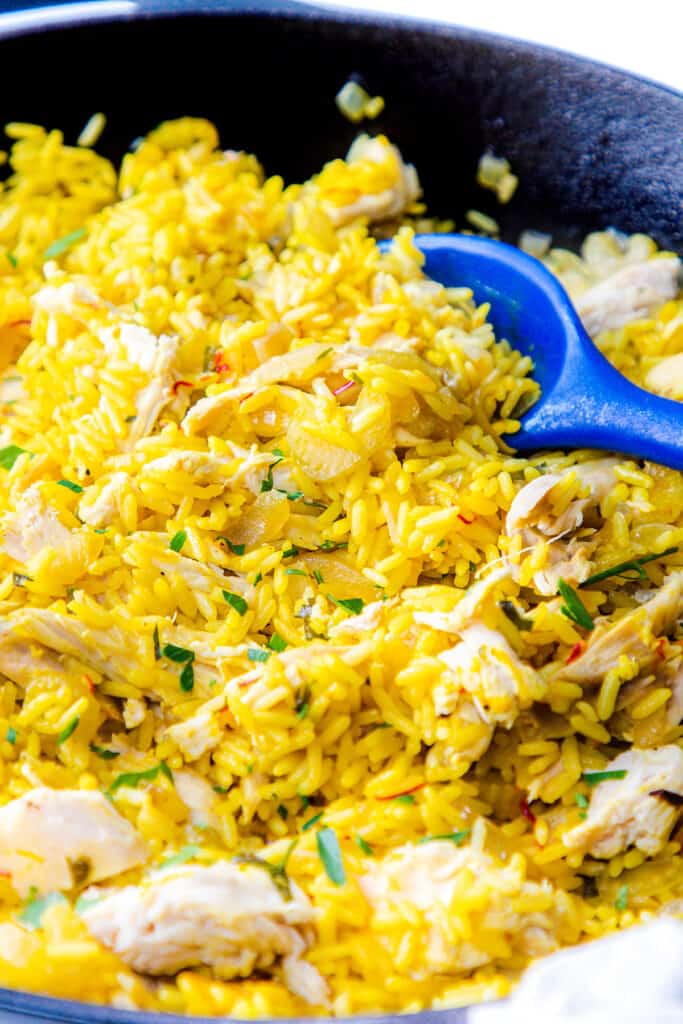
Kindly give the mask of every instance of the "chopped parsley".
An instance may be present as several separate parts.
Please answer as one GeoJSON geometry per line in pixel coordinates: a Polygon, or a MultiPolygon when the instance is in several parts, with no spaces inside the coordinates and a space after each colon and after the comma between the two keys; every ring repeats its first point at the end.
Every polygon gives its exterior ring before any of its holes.
{"type": "Polygon", "coordinates": [[[228,788],[218,785],[213,785],[213,791],[221,795],[227,794],[228,788]]]}
{"type": "Polygon", "coordinates": [[[72,232],[53,242],[45,251],[43,255],[44,260],[49,260],[57,258],[70,249],[74,245],[86,236],[86,232],[85,228],[79,228],[72,232]]]}
{"type": "Polygon", "coordinates": [[[230,607],[237,611],[240,616],[244,616],[248,610],[248,602],[241,596],[231,592],[224,590],[222,592],[224,599],[230,607]]]}
{"type": "Polygon", "coordinates": [[[311,695],[310,687],[304,686],[297,692],[295,704],[295,709],[297,717],[302,720],[308,716],[309,710],[310,695],[311,695]]]}
{"type": "Polygon", "coordinates": [[[9,726],[6,733],[6,739],[10,744],[15,745],[17,737],[17,733],[13,726],[9,726]]]}
{"type": "Polygon", "coordinates": [[[419,844],[423,844],[434,841],[451,841],[457,846],[461,845],[468,836],[470,831],[468,828],[467,829],[450,833],[428,835],[421,838],[416,842],[419,844]]]}
{"type": "Polygon", "coordinates": [[[307,810],[310,805],[310,800],[308,796],[303,794],[299,793],[299,798],[301,802],[301,811],[307,810]]]}
{"type": "Polygon", "coordinates": [[[283,461],[285,457],[283,452],[277,448],[272,453],[278,457],[268,467],[266,477],[261,482],[261,493],[269,492],[273,490],[274,483],[273,478],[273,469],[283,461]]]}
{"type": "Polygon", "coordinates": [[[160,642],[158,625],[155,625],[153,633],[153,638],[154,656],[156,661],[160,660],[162,656],[162,652],[160,642]]]}
{"type": "Polygon", "coordinates": [[[253,662],[265,662],[269,659],[271,652],[260,648],[250,648],[247,652],[248,659],[253,662]]]}
{"type": "Polygon", "coordinates": [[[292,545],[292,546],[282,551],[282,557],[285,558],[295,557],[299,554],[299,550],[296,545],[292,545]]]}
{"type": "Polygon", "coordinates": [[[302,831],[305,832],[314,827],[322,818],[324,812],[321,811],[310,818],[302,825],[302,831]]]}
{"type": "Polygon", "coordinates": [[[185,530],[178,530],[173,536],[169,544],[170,549],[176,552],[180,552],[184,545],[187,539],[187,534],[185,530]]]}
{"type": "Polygon", "coordinates": [[[533,621],[524,615],[511,600],[504,599],[499,602],[500,608],[511,623],[520,631],[527,631],[533,628],[533,621]]]}
{"type": "Polygon", "coordinates": [[[373,856],[374,852],[372,847],[362,836],[358,835],[355,837],[355,841],[360,850],[367,856],[373,856]]]}
{"type": "Polygon", "coordinates": [[[176,645],[170,644],[166,644],[162,650],[163,656],[174,662],[181,663],[194,659],[194,652],[176,645]]]}
{"type": "Polygon", "coordinates": [[[338,599],[330,594],[326,594],[327,598],[334,604],[342,608],[351,614],[358,614],[363,611],[364,601],[360,598],[338,599]]]}
{"type": "Polygon", "coordinates": [[[278,804],[276,809],[279,816],[283,821],[287,821],[289,814],[288,809],[282,804],[278,804]]]}
{"type": "Polygon", "coordinates": [[[89,749],[99,757],[104,760],[112,760],[120,756],[120,752],[105,748],[92,743],[91,743],[89,749]]]}
{"type": "Polygon", "coordinates": [[[57,744],[60,745],[67,741],[76,730],[80,722],[80,716],[75,716],[60,733],[57,739],[57,744]]]}
{"type": "Polygon", "coordinates": [[[399,803],[406,805],[413,805],[416,803],[415,798],[412,794],[399,794],[393,798],[394,802],[399,803]]]}
{"type": "Polygon", "coordinates": [[[579,584],[580,589],[586,587],[609,578],[635,572],[636,576],[631,578],[643,580],[647,577],[641,566],[648,563],[678,552],[679,548],[675,546],[666,549],[660,553],[646,555],[620,563],[610,568],[589,576],[586,580],[579,584]]]}
{"type": "Polygon", "coordinates": [[[7,252],[5,256],[15,270],[18,265],[18,261],[15,255],[11,252],[7,252]]]}
{"type": "Polygon", "coordinates": [[[230,551],[234,554],[239,556],[244,555],[245,551],[245,544],[234,544],[228,537],[223,535],[219,535],[216,539],[219,540],[223,540],[227,545],[230,551]]]}
{"type": "Polygon", "coordinates": [[[239,855],[234,858],[234,862],[255,866],[267,871],[277,889],[286,900],[291,900],[291,889],[286,869],[289,858],[299,839],[294,839],[290,844],[282,860],[278,863],[274,864],[250,853],[239,855]]]}
{"type": "Polygon", "coordinates": [[[263,577],[261,572],[259,572],[254,579],[253,584],[254,585],[256,585],[262,581],[263,577]]]}
{"type": "Polygon", "coordinates": [[[316,838],[318,854],[328,877],[333,884],[340,886],[346,883],[346,877],[337,835],[333,828],[326,827],[317,832],[316,838]]]}
{"type": "Polygon", "coordinates": [[[58,904],[67,902],[64,896],[58,892],[51,892],[39,898],[36,888],[32,887],[28,898],[22,910],[18,916],[19,921],[32,930],[41,928],[43,914],[52,906],[58,904]]]}
{"type": "Polygon", "coordinates": [[[587,817],[587,809],[589,805],[589,802],[587,798],[584,794],[578,793],[575,796],[575,801],[577,805],[580,809],[579,814],[579,818],[584,821],[587,817]]]}
{"type": "Polygon", "coordinates": [[[121,774],[114,779],[109,789],[109,793],[112,794],[122,787],[127,787],[136,788],[140,782],[147,781],[154,781],[160,773],[173,784],[173,774],[164,760],[158,764],[146,770],[138,772],[130,772],[121,774]]]}
{"type": "Polygon", "coordinates": [[[6,470],[11,470],[19,456],[27,452],[27,450],[15,445],[10,445],[0,449],[0,467],[6,470]]]}
{"type": "Polygon", "coordinates": [[[614,906],[619,911],[623,911],[627,909],[628,899],[628,885],[621,885],[618,890],[614,906]]]}
{"type": "Polygon", "coordinates": [[[66,479],[60,479],[57,484],[70,490],[75,493],[82,493],[83,487],[79,484],[70,480],[66,479]]]}
{"type": "Polygon", "coordinates": [[[588,630],[594,630],[594,623],[590,614],[574,589],[561,578],[558,582],[558,594],[563,598],[564,603],[560,608],[561,613],[578,625],[588,630]]]}
{"type": "Polygon", "coordinates": [[[267,646],[271,651],[279,653],[283,652],[288,647],[287,641],[278,634],[274,633],[267,642],[267,646]]]}
{"type": "Polygon", "coordinates": [[[586,771],[582,773],[582,777],[588,786],[594,786],[603,781],[618,779],[624,779],[627,775],[627,770],[605,770],[603,771],[586,771]]]}
{"type": "Polygon", "coordinates": [[[184,665],[179,678],[179,683],[180,687],[183,692],[192,692],[194,685],[194,670],[193,665],[194,655],[193,658],[184,665]]]}
{"type": "Polygon", "coordinates": [[[195,845],[190,844],[183,847],[178,853],[167,858],[159,864],[158,870],[163,870],[168,868],[182,865],[194,859],[200,852],[200,848],[195,845]]]}

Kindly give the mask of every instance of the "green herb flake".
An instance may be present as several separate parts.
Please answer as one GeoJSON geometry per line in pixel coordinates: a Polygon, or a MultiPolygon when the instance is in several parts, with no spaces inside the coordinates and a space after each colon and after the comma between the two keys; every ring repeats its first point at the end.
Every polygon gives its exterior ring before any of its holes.
{"type": "Polygon", "coordinates": [[[287,821],[289,814],[288,809],[282,804],[278,804],[277,808],[276,808],[278,816],[284,821],[287,821]]]}
{"type": "Polygon", "coordinates": [[[290,492],[287,492],[286,490],[278,488],[279,493],[285,494],[286,498],[290,501],[296,501],[300,500],[303,496],[303,492],[299,490],[290,492]]]}
{"type": "Polygon", "coordinates": [[[575,796],[575,802],[579,808],[584,809],[588,808],[589,802],[587,798],[584,794],[578,793],[575,796]]]}
{"type": "Polygon", "coordinates": [[[245,544],[234,544],[228,537],[223,535],[220,535],[215,539],[224,541],[228,547],[231,552],[236,555],[240,556],[244,555],[245,551],[245,544]]]}
{"type": "Polygon", "coordinates": [[[348,548],[348,542],[335,542],[331,540],[326,540],[320,545],[319,550],[320,550],[329,552],[348,548]]]}
{"type": "Polygon", "coordinates": [[[247,656],[250,661],[260,663],[267,662],[272,652],[258,648],[250,648],[247,652],[247,656]]]}
{"type": "Polygon", "coordinates": [[[173,776],[171,770],[164,761],[144,771],[123,773],[114,779],[109,789],[109,793],[112,794],[122,787],[127,787],[136,788],[142,781],[154,781],[161,773],[173,784],[173,776]]]}
{"type": "Polygon", "coordinates": [[[162,656],[162,651],[160,643],[159,632],[158,625],[155,625],[153,633],[153,639],[154,657],[156,661],[160,660],[162,656]]]}
{"type": "Polygon", "coordinates": [[[415,798],[412,794],[401,794],[393,798],[393,801],[405,805],[413,805],[416,803],[415,798]]]}
{"type": "Polygon", "coordinates": [[[195,845],[190,844],[183,847],[178,853],[167,858],[158,865],[158,870],[164,870],[173,867],[182,865],[195,859],[200,852],[200,848],[195,845]]]}
{"type": "Polygon", "coordinates": [[[77,483],[67,479],[60,479],[57,484],[68,489],[75,493],[79,494],[83,492],[83,487],[77,483]]]}
{"type": "Polygon", "coordinates": [[[285,571],[285,575],[290,576],[305,576],[308,574],[304,570],[292,568],[286,568],[285,571]]]}
{"type": "Polygon", "coordinates": [[[18,265],[18,261],[15,255],[11,252],[7,252],[6,257],[12,267],[16,269],[18,265]]]}
{"type": "Polygon", "coordinates": [[[57,739],[57,744],[60,745],[68,740],[78,727],[80,720],[80,716],[75,716],[60,733],[57,739]]]}
{"type": "Polygon", "coordinates": [[[293,545],[282,552],[282,557],[287,558],[296,557],[299,553],[299,549],[295,546],[297,545],[293,545]]]}
{"type": "Polygon", "coordinates": [[[8,471],[12,469],[18,457],[28,451],[16,445],[10,445],[0,449],[0,467],[8,471]]]}
{"type": "Polygon", "coordinates": [[[179,683],[180,687],[183,692],[191,692],[194,687],[194,676],[193,659],[184,665],[179,678],[179,683]]]}
{"type": "Polygon", "coordinates": [[[510,622],[520,631],[527,631],[532,629],[533,625],[533,620],[525,616],[512,601],[506,599],[499,602],[499,606],[510,622]]]}
{"type": "Polygon", "coordinates": [[[628,899],[628,893],[629,889],[628,885],[623,885],[619,887],[614,905],[618,911],[624,911],[627,909],[628,899]]]}
{"type": "Polygon", "coordinates": [[[582,777],[583,781],[590,787],[594,786],[604,781],[618,779],[624,779],[627,775],[627,770],[607,770],[603,771],[589,771],[583,772],[582,777]]]}
{"type": "Polygon", "coordinates": [[[278,457],[268,467],[266,477],[261,482],[260,490],[262,494],[273,490],[274,483],[273,478],[273,469],[283,461],[285,457],[283,452],[279,448],[275,448],[272,453],[278,457]]]}
{"type": "Polygon", "coordinates": [[[67,901],[61,893],[55,892],[48,893],[42,897],[38,897],[35,888],[32,888],[29,896],[22,910],[18,916],[19,921],[32,930],[38,929],[42,927],[42,918],[45,912],[52,906],[63,903],[66,905],[67,901]]]}
{"type": "Polygon", "coordinates": [[[176,663],[181,663],[194,660],[194,652],[173,644],[166,644],[162,650],[163,656],[176,663]]]}
{"type": "Polygon", "coordinates": [[[310,687],[304,686],[297,692],[295,702],[295,711],[298,718],[302,720],[308,716],[310,705],[310,696],[311,694],[310,687]]]}
{"type": "Polygon", "coordinates": [[[288,644],[278,633],[274,633],[267,642],[267,646],[271,651],[279,653],[283,652],[287,648],[288,644]]]}
{"type": "Polygon", "coordinates": [[[184,545],[187,539],[187,532],[184,530],[178,530],[173,536],[169,544],[170,549],[176,552],[180,552],[184,545]]]}
{"type": "Polygon", "coordinates": [[[298,793],[301,804],[301,810],[304,811],[308,809],[310,805],[310,800],[308,796],[300,793],[298,793]]]}
{"type": "Polygon", "coordinates": [[[224,599],[230,607],[237,611],[240,616],[244,616],[248,610],[248,602],[241,596],[223,589],[222,594],[224,599]]]}
{"type": "Polygon", "coordinates": [[[213,785],[212,790],[220,795],[224,795],[228,793],[228,788],[218,785],[213,785]]]}
{"type": "Polygon", "coordinates": [[[291,890],[286,868],[290,856],[299,839],[294,839],[290,844],[282,860],[278,863],[274,864],[250,853],[236,856],[233,860],[238,863],[255,866],[267,871],[277,889],[286,900],[291,900],[291,890]]]}
{"type": "Polygon", "coordinates": [[[53,242],[45,251],[43,255],[45,261],[58,258],[86,236],[86,232],[85,228],[79,228],[72,232],[53,242]]]}
{"type": "Polygon", "coordinates": [[[310,818],[302,825],[302,832],[306,832],[315,826],[322,818],[324,812],[321,811],[310,818]]]}
{"type": "Polygon", "coordinates": [[[96,745],[97,744],[91,743],[89,749],[100,758],[104,760],[113,760],[120,756],[120,752],[96,745]]]}
{"type": "Polygon", "coordinates": [[[254,579],[253,584],[254,585],[256,585],[262,581],[263,577],[261,572],[259,572],[254,579]]]}
{"type": "Polygon", "coordinates": [[[648,578],[641,567],[650,562],[664,558],[679,551],[679,547],[675,546],[666,549],[660,553],[655,553],[635,558],[618,564],[610,568],[589,576],[586,580],[579,584],[579,588],[584,588],[612,577],[623,576],[627,573],[636,572],[635,579],[644,579],[648,578]]]}
{"type": "Polygon", "coordinates": [[[563,599],[565,603],[560,608],[561,613],[578,625],[588,630],[594,630],[594,623],[590,614],[574,589],[561,578],[558,582],[558,593],[563,599]]]}
{"type": "Polygon", "coordinates": [[[367,856],[374,856],[374,852],[372,847],[362,836],[358,835],[355,838],[356,844],[363,853],[367,856]]]}
{"type": "Polygon", "coordinates": [[[319,362],[325,358],[333,352],[333,347],[327,348],[316,356],[315,362],[319,362]]]}
{"type": "Polygon", "coordinates": [[[10,744],[15,745],[17,737],[17,733],[13,726],[9,726],[6,733],[6,739],[10,744]]]}
{"type": "Polygon", "coordinates": [[[326,594],[327,598],[339,607],[354,615],[359,614],[362,612],[364,605],[364,601],[360,598],[338,599],[330,594],[326,594]]]}
{"type": "Polygon", "coordinates": [[[320,570],[315,569],[312,573],[313,577],[318,585],[322,585],[324,582],[324,578],[320,570]]]}
{"type": "Polygon", "coordinates": [[[424,844],[429,842],[438,841],[448,841],[453,842],[456,846],[460,846],[468,836],[470,831],[469,829],[449,833],[428,835],[417,840],[418,845],[424,844]]]}
{"type": "Polygon", "coordinates": [[[346,877],[337,835],[333,828],[326,827],[317,832],[316,837],[317,847],[319,856],[329,880],[337,886],[345,885],[346,877]]]}

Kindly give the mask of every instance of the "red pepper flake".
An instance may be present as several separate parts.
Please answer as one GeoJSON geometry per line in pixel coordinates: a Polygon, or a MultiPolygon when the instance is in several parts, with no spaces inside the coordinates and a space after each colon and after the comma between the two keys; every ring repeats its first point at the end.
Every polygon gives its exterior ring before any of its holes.
{"type": "Polygon", "coordinates": [[[654,649],[656,654],[660,659],[665,660],[666,657],[667,639],[666,637],[660,637],[657,641],[654,649]]]}
{"type": "Polygon", "coordinates": [[[332,391],[333,396],[337,396],[347,391],[356,385],[356,382],[352,380],[346,382],[337,388],[332,391]]]}
{"type": "Polygon", "coordinates": [[[12,873],[6,870],[0,870],[0,877],[4,878],[8,878],[8,879],[12,877],[12,873]]]}
{"type": "Polygon", "coordinates": [[[585,643],[579,640],[573,647],[565,663],[567,666],[579,658],[583,652],[585,648],[585,643]]]}
{"type": "Polygon", "coordinates": [[[215,353],[213,367],[215,373],[223,373],[231,371],[229,363],[225,360],[225,356],[222,350],[220,350],[215,353]]]}
{"type": "Polygon", "coordinates": [[[5,326],[10,328],[25,327],[30,327],[32,321],[29,319],[21,319],[16,321],[8,322],[5,326]]]}
{"type": "Polygon", "coordinates": [[[175,396],[181,387],[193,388],[194,384],[191,382],[183,380],[177,380],[172,386],[172,391],[175,396]]]}
{"type": "Polygon", "coordinates": [[[251,397],[252,397],[254,393],[250,392],[244,396],[240,399],[240,404],[244,403],[247,400],[251,397]]]}
{"type": "Polygon", "coordinates": [[[536,815],[531,810],[527,798],[523,797],[520,801],[519,808],[522,815],[533,827],[537,820],[536,815]]]}
{"type": "Polygon", "coordinates": [[[409,795],[422,789],[428,784],[424,782],[414,786],[414,787],[385,796],[379,796],[375,798],[380,801],[387,801],[395,799],[398,797],[409,795]]]}
{"type": "Polygon", "coordinates": [[[95,689],[93,681],[89,675],[85,674],[84,679],[90,693],[94,693],[95,689]]]}
{"type": "Polygon", "coordinates": [[[475,520],[476,516],[469,519],[465,516],[459,513],[458,512],[457,518],[467,525],[471,525],[475,520]]]}

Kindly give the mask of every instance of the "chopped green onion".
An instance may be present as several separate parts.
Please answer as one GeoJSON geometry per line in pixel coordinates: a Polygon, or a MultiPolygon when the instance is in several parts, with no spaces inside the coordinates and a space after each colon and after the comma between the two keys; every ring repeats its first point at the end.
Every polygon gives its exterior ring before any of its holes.
{"type": "Polygon", "coordinates": [[[364,839],[359,835],[355,836],[355,841],[360,850],[367,856],[373,856],[374,852],[372,846],[364,839]]]}
{"type": "Polygon", "coordinates": [[[520,631],[527,631],[533,628],[533,620],[523,615],[522,613],[512,601],[506,599],[499,602],[499,606],[511,623],[520,631]]]}
{"type": "Polygon", "coordinates": [[[296,714],[298,718],[303,720],[309,714],[310,688],[311,687],[305,686],[296,694],[295,708],[296,714]]]}
{"type": "Polygon", "coordinates": [[[647,555],[620,563],[610,568],[589,576],[586,580],[579,584],[580,588],[583,588],[612,577],[622,575],[627,572],[636,572],[638,580],[647,578],[642,569],[643,565],[648,563],[678,552],[679,548],[675,546],[666,549],[660,553],[647,555]]]}
{"type": "Polygon", "coordinates": [[[0,467],[6,470],[11,470],[19,456],[27,452],[27,450],[15,445],[10,445],[0,449],[0,467]]]}
{"type": "Polygon", "coordinates": [[[154,656],[156,661],[160,660],[162,656],[162,652],[160,644],[159,632],[158,625],[155,625],[153,633],[153,638],[154,656]]]}
{"type": "Polygon", "coordinates": [[[320,571],[316,569],[312,572],[313,577],[318,585],[322,585],[324,581],[324,577],[320,571]]]}
{"type": "Polygon", "coordinates": [[[66,479],[61,479],[58,481],[58,485],[62,486],[76,493],[82,493],[83,487],[77,483],[66,479]]]}
{"type": "Polygon", "coordinates": [[[230,551],[234,554],[239,556],[244,555],[245,551],[245,544],[235,544],[227,537],[223,535],[219,535],[216,539],[225,541],[230,551]]]}
{"type": "Polygon", "coordinates": [[[182,865],[194,859],[201,852],[199,847],[191,844],[183,847],[178,853],[167,858],[159,864],[158,870],[163,870],[168,868],[182,865]]]}
{"type": "Polygon", "coordinates": [[[315,362],[321,361],[333,352],[333,348],[329,347],[323,351],[316,357],[315,362]]]}
{"type": "Polygon", "coordinates": [[[18,916],[19,921],[32,930],[41,928],[43,914],[52,906],[68,902],[60,892],[52,892],[40,897],[37,896],[37,891],[33,886],[23,909],[18,916]]]}
{"type": "Polygon", "coordinates": [[[287,821],[289,814],[288,809],[282,804],[278,804],[276,809],[279,816],[283,821],[287,821]]]}
{"type": "Polygon", "coordinates": [[[193,659],[185,664],[181,672],[179,679],[180,688],[185,692],[192,692],[194,685],[194,676],[193,659]]]}
{"type": "Polygon", "coordinates": [[[78,727],[80,720],[80,716],[75,716],[60,733],[57,739],[57,744],[60,745],[68,740],[78,727]]]}
{"type": "Polygon", "coordinates": [[[179,663],[194,660],[194,652],[173,644],[166,644],[162,650],[163,655],[170,660],[179,663]]]}
{"type": "Polygon", "coordinates": [[[412,794],[400,794],[393,798],[394,802],[400,803],[406,805],[413,805],[416,803],[415,798],[412,794]]]}
{"type": "Polygon", "coordinates": [[[331,882],[338,886],[345,884],[346,879],[345,872],[338,840],[336,833],[331,827],[325,827],[318,832],[316,837],[318,853],[327,875],[331,882]]]}
{"type": "Polygon", "coordinates": [[[582,810],[588,807],[589,802],[587,798],[584,794],[578,793],[575,796],[575,802],[582,810]]]}
{"type": "Polygon", "coordinates": [[[244,616],[248,610],[248,602],[241,596],[223,589],[222,593],[225,600],[240,616],[244,616]]]}
{"type": "Polygon", "coordinates": [[[10,744],[15,745],[17,737],[17,733],[13,726],[9,726],[6,733],[6,739],[10,744]]]}
{"type": "Polygon", "coordinates": [[[290,844],[283,858],[278,864],[274,864],[250,853],[239,855],[234,858],[234,862],[255,866],[267,871],[277,889],[286,900],[291,899],[291,890],[286,868],[289,858],[299,839],[294,839],[290,844]]]}
{"type": "Polygon", "coordinates": [[[254,579],[253,584],[254,585],[256,585],[262,581],[263,577],[261,572],[259,572],[254,579]]]}
{"type": "Polygon", "coordinates": [[[342,549],[346,549],[348,546],[348,542],[335,542],[331,540],[325,540],[320,546],[319,550],[326,551],[334,551],[342,549]]]}
{"type": "Polygon", "coordinates": [[[262,493],[269,492],[273,490],[274,483],[273,478],[273,469],[283,461],[285,457],[283,452],[278,447],[272,451],[278,458],[268,466],[266,477],[262,480],[260,489],[262,493]]]}
{"type": "Polygon", "coordinates": [[[616,910],[623,911],[627,909],[628,897],[628,893],[629,889],[628,885],[623,885],[619,887],[614,905],[616,910]]]}
{"type": "Polygon", "coordinates": [[[305,832],[315,826],[322,818],[324,812],[321,811],[310,818],[302,825],[302,831],[305,832]]]}
{"type": "Polygon", "coordinates": [[[183,529],[175,533],[169,544],[170,549],[176,552],[180,552],[184,545],[187,539],[187,532],[183,529]]]}
{"type": "Polygon", "coordinates": [[[303,794],[299,793],[299,798],[301,802],[301,810],[307,810],[310,805],[310,801],[309,797],[303,794]]]}
{"type": "Polygon", "coordinates": [[[565,616],[578,625],[588,630],[594,630],[594,623],[588,611],[574,589],[561,578],[558,582],[558,593],[563,598],[565,603],[559,609],[565,616]]]}
{"type": "Polygon", "coordinates": [[[57,258],[67,251],[74,245],[86,236],[86,232],[85,228],[79,228],[72,232],[53,242],[45,251],[43,255],[44,260],[49,260],[57,258]]]}
{"type": "Polygon", "coordinates": [[[274,633],[267,642],[267,647],[274,652],[281,653],[287,648],[288,644],[278,633],[274,633]]]}
{"type": "Polygon", "coordinates": [[[592,787],[603,781],[618,779],[624,779],[627,775],[627,770],[606,770],[604,771],[586,771],[582,773],[582,777],[588,786],[592,787]]]}
{"type": "Polygon", "coordinates": [[[305,576],[308,574],[304,570],[292,568],[286,568],[285,571],[285,575],[290,576],[305,576]]]}
{"type": "Polygon", "coordinates": [[[108,749],[97,745],[91,742],[89,749],[99,757],[104,760],[112,760],[120,756],[120,752],[108,749]]]}
{"type": "Polygon", "coordinates": [[[297,545],[293,545],[282,552],[282,557],[285,558],[296,557],[299,553],[299,549],[295,546],[297,545]]]}
{"type": "Polygon", "coordinates": [[[427,835],[416,841],[419,845],[434,841],[451,841],[457,846],[461,845],[469,834],[469,829],[448,833],[427,835]]]}
{"type": "Polygon", "coordinates": [[[218,785],[213,785],[212,790],[218,794],[224,795],[228,792],[228,788],[218,785]]]}
{"type": "Polygon", "coordinates": [[[330,594],[326,594],[327,598],[335,604],[352,614],[358,614],[363,610],[364,602],[361,598],[338,599],[330,594]]]}
{"type": "Polygon", "coordinates": [[[269,658],[272,652],[258,648],[250,648],[247,652],[248,659],[253,662],[266,662],[269,658]]]}
{"type": "Polygon", "coordinates": [[[173,784],[173,776],[171,770],[164,760],[158,764],[146,770],[138,772],[130,772],[121,774],[114,779],[109,789],[110,794],[115,793],[119,788],[126,787],[136,788],[141,781],[152,781],[156,779],[159,774],[163,775],[173,784]]]}

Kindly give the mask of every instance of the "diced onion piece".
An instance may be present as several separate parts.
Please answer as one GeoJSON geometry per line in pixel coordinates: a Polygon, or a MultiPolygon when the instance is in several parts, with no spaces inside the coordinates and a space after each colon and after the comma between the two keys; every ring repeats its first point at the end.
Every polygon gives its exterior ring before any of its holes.
{"type": "Polygon", "coordinates": [[[485,234],[492,235],[499,234],[500,230],[499,226],[496,220],[480,211],[472,209],[466,212],[466,220],[474,227],[485,234]]]}
{"type": "Polygon", "coordinates": [[[518,241],[518,247],[528,254],[540,259],[547,253],[550,248],[552,240],[552,235],[531,229],[527,229],[520,234],[518,241]]]}
{"type": "Polygon", "coordinates": [[[349,80],[340,90],[335,98],[336,105],[342,114],[353,123],[358,123],[365,118],[374,119],[384,110],[384,100],[381,96],[371,97],[365,89],[355,81],[349,80]]]}
{"type": "Polygon", "coordinates": [[[499,183],[510,170],[510,165],[508,159],[497,157],[490,153],[484,153],[480,158],[477,173],[477,181],[482,187],[489,188],[495,191],[499,183]]]}

